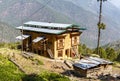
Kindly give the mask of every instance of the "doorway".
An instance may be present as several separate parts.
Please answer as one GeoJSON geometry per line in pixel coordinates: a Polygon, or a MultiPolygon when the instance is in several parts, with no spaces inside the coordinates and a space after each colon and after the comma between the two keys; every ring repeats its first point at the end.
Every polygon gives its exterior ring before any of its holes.
{"type": "Polygon", "coordinates": [[[70,57],[70,54],[69,49],[66,49],[65,54],[67,57],[70,57]]]}

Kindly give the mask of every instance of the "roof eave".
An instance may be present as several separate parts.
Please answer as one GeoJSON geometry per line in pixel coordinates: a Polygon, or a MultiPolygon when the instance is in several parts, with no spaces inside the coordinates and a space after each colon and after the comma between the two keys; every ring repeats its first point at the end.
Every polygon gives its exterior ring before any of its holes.
{"type": "Polygon", "coordinates": [[[77,28],[81,26],[73,24],[67,27],[65,28],[77,28]]]}
{"type": "Polygon", "coordinates": [[[79,28],[79,30],[88,30],[85,28],[79,28]]]}
{"type": "MultiPolygon", "coordinates": [[[[35,32],[43,33],[50,34],[58,35],[62,34],[66,32],[66,30],[63,31],[58,33],[49,33],[45,32],[33,31],[35,32]]],[[[23,26],[20,26],[15,28],[18,30],[22,30],[21,28],[18,28],[23,26]]],[[[31,31],[33,30],[27,30],[23,29],[23,30],[27,31],[31,31]]]]}

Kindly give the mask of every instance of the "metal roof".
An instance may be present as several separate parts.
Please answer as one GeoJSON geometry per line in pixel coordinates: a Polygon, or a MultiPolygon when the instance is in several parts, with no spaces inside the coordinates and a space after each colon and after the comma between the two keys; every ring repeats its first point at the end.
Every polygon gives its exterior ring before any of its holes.
{"type": "Polygon", "coordinates": [[[72,65],[75,66],[84,70],[89,69],[93,67],[95,67],[101,64],[112,64],[112,62],[99,58],[95,57],[87,57],[89,58],[84,58],[76,62],[74,62],[76,63],[72,65]]]}
{"type": "Polygon", "coordinates": [[[80,63],[76,63],[73,65],[84,70],[97,66],[98,65],[92,64],[82,63],[78,64],[80,63]]]}
{"type": "Polygon", "coordinates": [[[66,24],[54,23],[42,22],[30,21],[23,24],[26,25],[34,25],[44,27],[55,27],[60,28],[58,27],[63,28],[67,28],[75,26],[76,27],[80,27],[77,25],[70,24],[66,24]]]}
{"type": "Polygon", "coordinates": [[[96,62],[92,60],[92,61],[85,59],[81,59],[81,60],[75,63],[74,66],[78,67],[85,70],[86,69],[88,69],[96,66],[100,64],[101,63],[96,62]]]}
{"type": "Polygon", "coordinates": [[[31,35],[20,35],[22,36],[17,36],[16,39],[19,40],[23,40],[29,37],[31,35]]]}
{"type": "Polygon", "coordinates": [[[99,58],[95,57],[91,57],[89,58],[98,62],[100,62],[100,64],[111,64],[113,62],[110,62],[110,61],[99,58]]]}
{"type": "Polygon", "coordinates": [[[57,30],[53,29],[41,28],[28,27],[20,26],[21,27],[16,27],[17,29],[21,29],[29,31],[42,32],[42,33],[55,34],[60,34],[65,32],[67,30],[57,30]]]}
{"type": "Polygon", "coordinates": [[[42,40],[43,39],[45,38],[43,37],[38,37],[32,41],[35,43],[36,43],[42,40]]]}

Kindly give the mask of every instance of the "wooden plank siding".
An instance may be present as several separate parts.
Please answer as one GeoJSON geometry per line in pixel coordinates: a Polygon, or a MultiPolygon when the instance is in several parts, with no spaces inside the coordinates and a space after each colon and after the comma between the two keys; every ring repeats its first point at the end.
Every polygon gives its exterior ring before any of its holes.
{"type": "Polygon", "coordinates": [[[63,59],[73,57],[72,54],[71,48],[75,47],[73,48],[77,49],[75,50],[78,51],[79,39],[80,39],[79,37],[81,33],[77,32],[69,33],[65,33],[60,35],[56,35],[48,34],[40,33],[28,31],[24,31],[23,35],[24,34],[30,35],[31,36],[23,41],[24,50],[26,51],[28,48],[30,52],[31,51],[38,54],[46,56],[49,56],[47,52],[47,48],[49,48],[53,54],[54,58],[61,58],[63,59]],[[36,43],[31,42],[38,37],[39,37],[43,36],[47,39],[43,40],[42,40],[36,43]],[[73,44],[72,42],[72,38],[74,37],[77,37],[77,41],[76,42],[78,43],[73,44]],[[61,51],[61,56],[60,54],[61,51]]]}
{"type": "Polygon", "coordinates": [[[23,43],[24,49],[25,51],[27,47],[26,43],[27,45],[27,43],[32,46],[28,49],[32,49],[30,51],[37,53],[39,53],[40,50],[44,52],[42,52],[43,54],[42,55],[48,56],[46,52],[46,49],[49,48],[52,50],[52,51],[54,55],[54,41],[53,37],[55,37],[47,34],[45,34],[34,32],[23,31],[25,32],[22,34],[27,34],[31,36],[31,39],[29,38],[24,40],[23,43]],[[42,40],[44,41],[40,41],[36,43],[33,43],[32,40],[37,39],[35,38],[39,37],[42,36],[46,37],[46,41],[42,40]],[[31,44],[29,41],[29,40],[31,40],[31,44]]]}

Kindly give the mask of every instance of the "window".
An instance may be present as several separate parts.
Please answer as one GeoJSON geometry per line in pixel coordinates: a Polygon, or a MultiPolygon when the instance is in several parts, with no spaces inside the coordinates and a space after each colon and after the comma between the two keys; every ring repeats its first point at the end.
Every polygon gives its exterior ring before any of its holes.
{"type": "Polygon", "coordinates": [[[58,57],[62,57],[63,53],[62,49],[61,51],[60,49],[58,52],[58,57]]]}
{"type": "Polygon", "coordinates": [[[64,39],[59,39],[57,45],[59,50],[59,48],[64,48],[64,39]]]}
{"type": "Polygon", "coordinates": [[[78,43],[77,42],[77,37],[74,37],[74,44],[78,43]]]}
{"type": "Polygon", "coordinates": [[[78,45],[79,43],[79,36],[74,36],[76,37],[72,37],[72,45],[78,45]]]}

